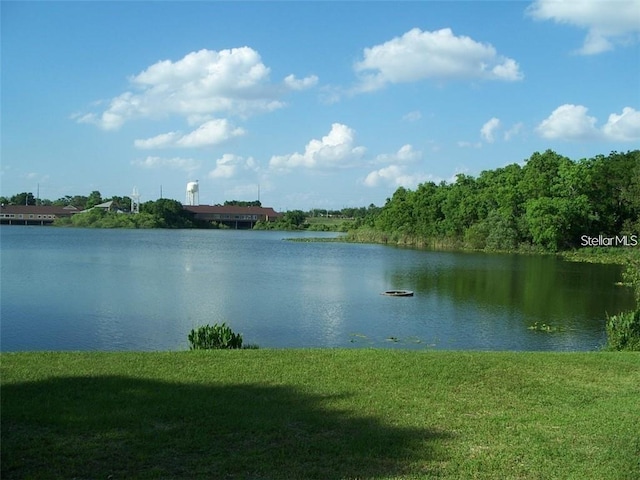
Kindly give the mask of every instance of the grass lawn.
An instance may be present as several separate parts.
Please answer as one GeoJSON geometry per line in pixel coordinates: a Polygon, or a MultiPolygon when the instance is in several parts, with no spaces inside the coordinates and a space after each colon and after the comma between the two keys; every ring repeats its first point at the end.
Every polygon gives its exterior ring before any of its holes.
{"type": "Polygon", "coordinates": [[[198,479],[504,479],[640,479],[640,353],[610,352],[584,353],[430,352],[384,350],[260,350],[135,353],[1,353],[1,474],[3,479],[198,479]]]}

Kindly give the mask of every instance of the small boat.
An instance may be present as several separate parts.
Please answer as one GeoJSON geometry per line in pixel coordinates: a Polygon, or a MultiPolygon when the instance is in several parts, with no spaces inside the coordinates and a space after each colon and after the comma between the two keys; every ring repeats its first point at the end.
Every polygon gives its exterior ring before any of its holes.
{"type": "Polygon", "coordinates": [[[382,295],[398,297],[406,297],[413,296],[414,292],[410,290],[388,290],[384,292],[383,291],[382,295]]]}

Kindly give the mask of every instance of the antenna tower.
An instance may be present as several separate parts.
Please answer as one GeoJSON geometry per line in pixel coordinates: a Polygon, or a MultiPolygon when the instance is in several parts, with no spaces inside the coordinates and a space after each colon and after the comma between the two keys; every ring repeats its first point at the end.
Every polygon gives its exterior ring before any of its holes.
{"type": "Polygon", "coordinates": [[[131,213],[133,214],[137,214],[139,213],[140,201],[140,196],[138,192],[137,187],[133,187],[133,192],[131,196],[131,213]]]}

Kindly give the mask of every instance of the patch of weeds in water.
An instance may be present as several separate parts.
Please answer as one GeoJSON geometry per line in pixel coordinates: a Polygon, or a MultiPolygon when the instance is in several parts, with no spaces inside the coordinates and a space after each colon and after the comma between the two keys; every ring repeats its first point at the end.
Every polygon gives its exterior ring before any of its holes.
{"type": "Polygon", "coordinates": [[[551,325],[550,324],[542,323],[535,322],[534,324],[528,327],[529,330],[541,332],[551,333],[560,332],[565,330],[563,327],[551,325]]]}
{"type": "Polygon", "coordinates": [[[354,333],[350,334],[350,343],[363,343],[369,345],[373,345],[374,342],[370,338],[363,334],[359,333],[354,333]]]}
{"type": "Polygon", "coordinates": [[[416,336],[410,336],[405,338],[401,338],[394,336],[390,336],[385,339],[388,342],[396,343],[401,344],[415,344],[417,345],[425,343],[418,337],[416,336]]]}
{"type": "MultiPolygon", "coordinates": [[[[433,347],[437,344],[426,344],[423,340],[416,336],[410,336],[405,338],[401,338],[396,336],[389,336],[384,339],[384,342],[395,343],[401,345],[424,345],[428,347],[433,347]]],[[[350,333],[350,343],[371,345],[380,344],[380,340],[376,341],[370,338],[366,335],[359,333],[350,333]]]]}

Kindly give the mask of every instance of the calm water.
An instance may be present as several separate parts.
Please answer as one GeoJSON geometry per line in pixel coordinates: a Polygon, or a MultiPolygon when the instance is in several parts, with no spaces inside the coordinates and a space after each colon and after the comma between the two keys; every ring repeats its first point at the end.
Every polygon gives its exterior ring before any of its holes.
{"type": "Polygon", "coordinates": [[[179,230],[103,230],[5,226],[0,228],[1,252],[1,351],[36,350],[171,350],[188,349],[187,332],[200,325],[225,321],[242,334],[245,342],[267,347],[365,347],[502,350],[594,350],[605,343],[604,315],[633,307],[631,291],[613,284],[620,280],[620,267],[563,262],[549,257],[431,252],[374,245],[292,242],[284,238],[322,235],[317,233],[179,230]],[[386,289],[414,289],[415,297],[395,298],[379,295],[386,289]],[[544,333],[528,329],[535,321],[561,327],[560,332],[544,333]]]}

